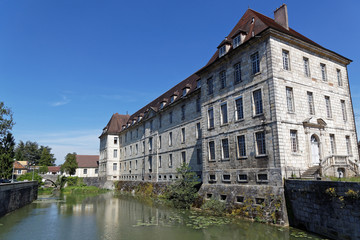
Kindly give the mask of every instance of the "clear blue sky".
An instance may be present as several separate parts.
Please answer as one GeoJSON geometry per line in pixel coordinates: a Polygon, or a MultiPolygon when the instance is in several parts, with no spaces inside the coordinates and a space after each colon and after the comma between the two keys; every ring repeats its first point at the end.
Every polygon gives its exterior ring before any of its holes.
{"type": "Polygon", "coordinates": [[[131,114],[206,64],[222,40],[226,36],[249,7],[269,17],[273,17],[273,11],[284,2],[288,5],[289,21],[290,27],[323,46],[353,60],[348,69],[355,112],[360,121],[360,53],[359,49],[360,35],[360,1],[286,1],[282,0],[244,1],[203,1],[189,0],[175,1],[141,0],[137,1],[101,0],[64,0],[60,1],[38,0],[0,0],[0,100],[13,110],[16,124],[13,129],[16,142],[31,140],[52,148],[58,164],[62,163],[67,152],[75,152],[82,154],[98,154],[99,144],[98,137],[114,112],[131,114]]]}

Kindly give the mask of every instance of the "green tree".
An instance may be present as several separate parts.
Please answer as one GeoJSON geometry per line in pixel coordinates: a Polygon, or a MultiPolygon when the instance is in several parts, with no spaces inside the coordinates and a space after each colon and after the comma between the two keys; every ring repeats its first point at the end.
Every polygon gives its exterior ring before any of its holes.
{"type": "Polygon", "coordinates": [[[39,169],[39,173],[44,174],[48,172],[48,166],[44,165],[45,166],[41,166],[39,169]]]}
{"type": "Polygon", "coordinates": [[[53,154],[50,154],[48,147],[44,147],[42,146],[41,145],[40,150],[42,149],[41,156],[40,155],[39,165],[42,166],[52,166],[54,165],[55,157],[54,159],[53,154]]]}
{"type": "Polygon", "coordinates": [[[38,181],[39,186],[42,185],[43,185],[42,178],[37,172],[31,173],[33,172],[29,172],[25,174],[24,174],[20,176],[19,176],[17,180],[22,181],[26,180],[30,181],[35,180],[33,181],[38,181]]]}
{"type": "Polygon", "coordinates": [[[0,178],[6,179],[10,179],[12,174],[13,169],[14,157],[15,140],[10,132],[8,132],[6,136],[4,138],[0,139],[0,178]]]}
{"type": "Polygon", "coordinates": [[[172,184],[168,188],[168,190],[165,195],[166,199],[170,200],[174,207],[181,208],[189,208],[194,202],[198,195],[196,187],[200,182],[195,172],[191,171],[191,168],[187,164],[183,164],[180,168],[177,168],[177,173],[179,174],[179,178],[172,184]]]}
{"type": "Polygon", "coordinates": [[[61,167],[61,172],[65,172],[69,174],[70,174],[70,176],[75,174],[76,170],[76,169],[78,166],[76,159],[76,154],[75,152],[73,153],[69,153],[66,155],[64,164],[61,167]]]}
{"type": "Polygon", "coordinates": [[[0,102],[0,137],[1,139],[7,136],[7,135],[10,131],[12,128],[14,124],[12,116],[12,111],[8,108],[5,106],[3,102],[0,102]]]}

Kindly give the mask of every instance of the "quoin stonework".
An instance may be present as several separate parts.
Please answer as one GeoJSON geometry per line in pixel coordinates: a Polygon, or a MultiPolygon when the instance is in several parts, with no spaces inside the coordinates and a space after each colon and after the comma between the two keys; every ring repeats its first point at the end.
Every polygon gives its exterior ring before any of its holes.
{"type": "Polygon", "coordinates": [[[226,38],[219,44],[215,53],[204,67],[184,80],[132,115],[114,114],[100,136],[99,176],[110,180],[168,182],[178,178],[176,170],[182,163],[187,163],[202,179],[202,192],[207,197],[216,197],[224,201],[242,202],[247,194],[258,195],[261,202],[261,195],[267,193],[278,194],[283,192],[283,179],[305,176],[353,176],[359,173],[357,140],[352,102],[350,93],[347,66],[352,61],[323,47],[289,27],[287,8],[284,4],[274,12],[274,20],[249,8],[226,38]]]}

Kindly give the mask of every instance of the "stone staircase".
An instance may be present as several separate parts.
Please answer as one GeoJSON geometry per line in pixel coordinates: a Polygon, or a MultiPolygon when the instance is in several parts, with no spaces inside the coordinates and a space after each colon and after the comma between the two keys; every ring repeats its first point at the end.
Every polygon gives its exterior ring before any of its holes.
{"type": "Polygon", "coordinates": [[[313,179],[320,176],[320,166],[313,166],[309,168],[303,173],[302,172],[301,178],[309,179],[313,179]]]}

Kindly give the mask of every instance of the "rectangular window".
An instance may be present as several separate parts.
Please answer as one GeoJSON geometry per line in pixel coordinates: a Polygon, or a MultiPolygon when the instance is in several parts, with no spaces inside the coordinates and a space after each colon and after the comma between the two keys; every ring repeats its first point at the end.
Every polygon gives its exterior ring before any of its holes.
{"type": "Polygon", "coordinates": [[[309,114],[311,115],[315,115],[314,101],[313,97],[313,93],[311,92],[307,92],[308,100],[309,114]]]}
{"type": "Polygon", "coordinates": [[[260,68],[259,55],[260,54],[256,53],[252,55],[251,56],[252,72],[252,74],[256,74],[256,73],[260,72],[260,68]]]}
{"type": "Polygon", "coordinates": [[[246,157],[246,149],[245,136],[243,135],[239,135],[241,136],[237,136],[237,150],[238,158],[246,157]]]}
{"type": "Polygon", "coordinates": [[[201,80],[197,80],[197,87],[198,89],[201,88],[201,80]]]}
{"type": "Polygon", "coordinates": [[[214,79],[211,78],[207,79],[207,91],[209,95],[212,94],[213,94],[213,80],[214,79]]]}
{"type": "Polygon", "coordinates": [[[149,139],[149,151],[152,151],[153,147],[153,139],[151,136],[149,139]]]}
{"type": "Polygon", "coordinates": [[[169,154],[169,163],[168,164],[170,169],[173,165],[173,163],[172,154],[169,154]]]}
{"type": "Polygon", "coordinates": [[[138,154],[138,144],[135,145],[136,154],[138,154]]]}
{"type": "Polygon", "coordinates": [[[201,127],[200,123],[197,123],[196,126],[196,139],[200,139],[201,137],[201,127]]]}
{"type": "Polygon", "coordinates": [[[346,109],[345,100],[341,100],[341,105],[342,111],[343,119],[346,123],[347,119],[347,113],[346,109]]]}
{"type": "Polygon", "coordinates": [[[130,160],[129,165],[129,170],[133,169],[132,168],[132,162],[130,160]]]}
{"type": "Polygon", "coordinates": [[[138,162],[139,161],[135,160],[135,170],[137,170],[138,162]]]}
{"type": "Polygon", "coordinates": [[[181,131],[181,143],[185,143],[185,128],[182,128],[181,131]]]}
{"type": "Polygon", "coordinates": [[[226,51],[226,46],[225,45],[219,48],[219,57],[223,57],[221,56],[225,55],[226,51]]]}
{"type": "Polygon", "coordinates": [[[282,53],[283,65],[283,69],[288,70],[290,70],[289,57],[289,52],[285,50],[283,50],[282,53]]]}
{"type": "Polygon", "coordinates": [[[209,160],[215,160],[215,143],[214,141],[210,141],[209,144],[209,160]]]}
{"type": "Polygon", "coordinates": [[[248,182],[248,178],[247,174],[239,174],[238,177],[238,182],[248,182]]]}
{"type": "Polygon", "coordinates": [[[149,156],[148,161],[149,166],[149,170],[152,170],[152,156],[149,156]]]}
{"type": "Polygon", "coordinates": [[[332,114],[331,105],[330,98],[329,96],[325,96],[326,109],[327,113],[327,118],[332,118],[332,114]]]}
{"type": "Polygon", "coordinates": [[[327,80],[326,65],[321,63],[320,65],[322,78],[323,81],[327,81],[327,80]]]}
{"type": "Polygon", "coordinates": [[[173,121],[173,112],[170,112],[169,115],[169,123],[171,124],[173,121]]]}
{"type": "Polygon", "coordinates": [[[254,91],[253,94],[253,98],[255,114],[256,115],[262,114],[263,112],[262,98],[261,89],[254,91]]]}
{"type": "Polygon", "coordinates": [[[185,118],[185,105],[182,105],[181,108],[181,120],[184,120],[185,118]]]}
{"type": "Polygon", "coordinates": [[[130,146],[130,157],[132,154],[132,146],[130,146]]]}
{"type": "Polygon", "coordinates": [[[197,148],[196,150],[197,158],[197,164],[201,164],[202,163],[202,159],[201,154],[202,156],[201,152],[201,148],[197,148]]]}
{"type": "Polygon", "coordinates": [[[241,37],[242,36],[238,35],[233,39],[233,48],[234,48],[238,47],[241,43],[241,37]]]}
{"type": "Polygon", "coordinates": [[[221,124],[225,124],[228,123],[227,108],[227,103],[223,103],[221,106],[221,124]]]}
{"type": "Polygon", "coordinates": [[[343,86],[342,78],[341,74],[341,70],[339,69],[337,69],[337,74],[338,86],[343,86]]]}
{"type": "Polygon", "coordinates": [[[158,136],[158,149],[161,149],[162,144],[162,140],[161,136],[158,136]]]}
{"type": "Polygon", "coordinates": [[[229,159],[229,146],[228,139],[222,139],[222,159],[229,159]]]}
{"type": "Polygon", "coordinates": [[[265,132],[261,131],[263,132],[259,132],[255,133],[256,139],[256,149],[257,155],[266,155],[266,147],[265,136],[265,132]]]}
{"type": "Polygon", "coordinates": [[[98,170],[100,169],[96,168],[95,170],[95,174],[98,174],[98,170]]]}
{"type": "Polygon", "coordinates": [[[213,108],[209,108],[208,111],[208,127],[209,129],[214,128],[214,115],[213,108]]]}
{"type": "Polygon", "coordinates": [[[294,104],[293,93],[293,89],[290,87],[286,87],[286,92],[287,106],[288,112],[294,112],[294,104]]]}
{"type": "Polygon", "coordinates": [[[161,168],[162,166],[162,161],[161,156],[158,156],[158,168],[161,168]]]}
{"type": "Polygon", "coordinates": [[[351,146],[350,136],[346,136],[346,141],[347,153],[348,155],[352,155],[352,151],[351,146]]]}
{"type": "Polygon", "coordinates": [[[330,134],[330,138],[331,152],[333,155],[336,154],[336,149],[335,140],[335,136],[334,134],[330,134]]]}
{"type": "Polygon", "coordinates": [[[113,158],[117,158],[117,150],[116,148],[113,152],[113,158]]]}
{"type": "Polygon", "coordinates": [[[297,131],[295,130],[290,130],[290,139],[291,147],[291,151],[294,153],[298,152],[298,142],[297,131]]]}
{"type": "Polygon", "coordinates": [[[196,111],[199,112],[201,111],[201,105],[200,98],[197,98],[196,101],[196,111]]]}
{"type": "Polygon", "coordinates": [[[243,109],[243,101],[242,97],[240,97],[236,99],[235,102],[236,120],[242,120],[244,118],[243,109]]]}
{"type": "Polygon", "coordinates": [[[186,164],[186,153],[184,150],[182,153],[181,151],[181,155],[182,163],[185,164],[186,164]]]}
{"type": "Polygon", "coordinates": [[[238,83],[242,81],[241,74],[241,63],[238,63],[234,65],[234,75],[235,83],[238,83]]]}
{"type": "Polygon", "coordinates": [[[172,141],[172,132],[169,132],[169,146],[172,146],[173,142],[172,141]]]}
{"type": "Polygon", "coordinates": [[[225,88],[226,86],[226,73],[225,71],[221,71],[219,75],[220,81],[220,85],[221,89],[225,88]]]}
{"type": "MultiPolygon", "coordinates": [[[[83,174],[87,174],[87,169],[83,169],[83,174]]],[[[20,172],[21,174],[21,170],[19,170],[20,172]]]]}
{"type": "Polygon", "coordinates": [[[117,169],[117,163],[113,163],[113,171],[116,171],[117,169]]]}
{"type": "Polygon", "coordinates": [[[306,77],[310,77],[310,72],[309,59],[304,57],[303,59],[304,65],[304,74],[306,77]]]}
{"type": "Polygon", "coordinates": [[[143,154],[145,151],[145,141],[143,141],[143,150],[142,148],[143,152],[142,150],[143,154]]]}
{"type": "Polygon", "coordinates": [[[114,144],[116,145],[118,141],[118,138],[116,137],[114,137],[114,144]]]}

